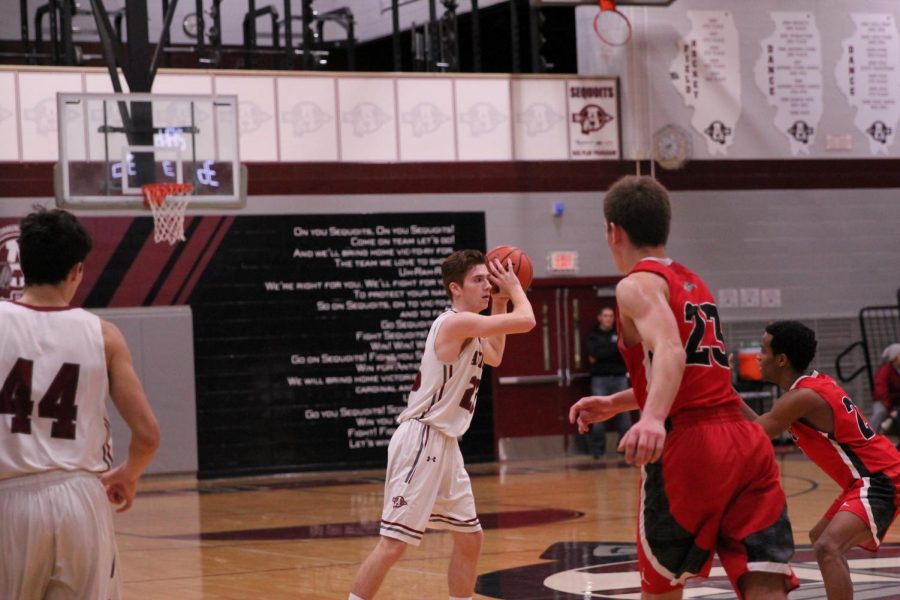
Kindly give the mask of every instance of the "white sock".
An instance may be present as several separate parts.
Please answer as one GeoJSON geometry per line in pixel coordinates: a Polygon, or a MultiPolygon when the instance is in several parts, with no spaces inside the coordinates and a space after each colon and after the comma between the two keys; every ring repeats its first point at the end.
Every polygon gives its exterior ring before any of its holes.
{"type": "Polygon", "coordinates": [[[350,592],[348,600],[364,600],[364,599],[350,592]]]}

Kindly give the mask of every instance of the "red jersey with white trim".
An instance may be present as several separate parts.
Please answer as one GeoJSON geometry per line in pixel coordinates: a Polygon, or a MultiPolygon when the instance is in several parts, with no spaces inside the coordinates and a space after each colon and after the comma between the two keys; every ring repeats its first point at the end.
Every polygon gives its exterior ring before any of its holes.
{"type": "MultiPolygon", "coordinates": [[[[642,272],[652,272],[664,278],[669,286],[669,304],[679,328],[679,333],[686,352],[686,365],[680,386],[669,414],[673,415],[687,408],[707,408],[732,404],[739,406],[740,398],[734,390],[717,308],[712,295],[703,281],[694,273],[682,265],[670,259],[647,258],[638,262],[629,273],[642,272]]],[[[638,405],[643,409],[647,397],[652,374],[652,357],[640,342],[629,348],[625,346],[624,338],[620,335],[618,346],[627,366],[638,405]]]]}
{"type": "Polygon", "coordinates": [[[790,389],[806,388],[813,391],[828,403],[834,415],[834,433],[829,435],[799,421],[794,422],[789,430],[799,448],[840,486],[845,489],[856,480],[888,470],[900,467],[900,454],[888,438],[875,432],[844,390],[829,376],[814,371],[811,375],[801,376],[790,389]]]}
{"type": "Polygon", "coordinates": [[[14,302],[0,302],[0,441],[0,479],[54,470],[82,470],[98,473],[108,470],[112,464],[111,444],[106,407],[109,391],[107,367],[100,318],[82,309],[33,307],[14,302]]]}

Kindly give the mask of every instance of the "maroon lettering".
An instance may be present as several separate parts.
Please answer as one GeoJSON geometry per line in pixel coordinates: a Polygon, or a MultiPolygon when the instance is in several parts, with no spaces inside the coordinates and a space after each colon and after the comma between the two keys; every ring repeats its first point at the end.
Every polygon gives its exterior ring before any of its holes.
{"type": "Polygon", "coordinates": [[[470,380],[470,386],[464,393],[459,406],[473,414],[475,407],[474,396],[477,392],[481,380],[477,377],[473,376],[470,380]]]}
{"type": "MultiPolygon", "coordinates": [[[[38,404],[38,417],[54,420],[51,430],[51,437],[62,439],[75,439],[76,435],[75,421],[77,416],[78,409],[75,403],[80,366],[72,363],[64,363],[54,378],[47,391],[38,404]]],[[[0,414],[12,414],[11,433],[32,434],[31,421],[34,402],[31,398],[33,385],[33,361],[19,357],[7,377],[0,391],[0,414]]]]}
{"type": "Polygon", "coordinates": [[[53,438],[68,439],[75,439],[76,433],[75,424],[78,408],[75,404],[75,400],[80,368],[78,364],[64,363],[38,405],[38,415],[43,418],[55,419],[50,432],[53,438]]]}
{"type": "Polygon", "coordinates": [[[33,361],[22,358],[19,358],[6,378],[0,393],[0,414],[12,414],[11,427],[11,433],[31,434],[31,415],[34,403],[31,399],[33,361]]]}

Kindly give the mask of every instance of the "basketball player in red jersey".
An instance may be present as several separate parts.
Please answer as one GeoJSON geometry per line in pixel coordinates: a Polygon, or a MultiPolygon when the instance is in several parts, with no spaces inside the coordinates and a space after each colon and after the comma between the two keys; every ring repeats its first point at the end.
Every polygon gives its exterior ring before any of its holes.
{"type": "Polygon", "coordinates": [[[705,283],[698,276],[667,256],[666,247],[672,210],[666,189],[652,178],[628,176],[614,184],[603,199],[608,241],[617,268],[626,275],[617,286],[619,347],[628,368],[633,388],[608,396],[586,396],[571,406],[570,419],[584,433],[590,423],[606,420],[623,411],[641,408],[641,417],[618,444],[627,462],[642,466],[638,536],[638,552],[643,599],[681,599],[685,580],[695,576],[708,576],[716,552],[738,596],[749,600],[786,598],[786,591],[797,584],[788,562],[793,553],[793,538],[771,442],[762,430],[742,415],[740,398],[733,389],[717,307],[705,283]]]}
{"type": "Polygon", "coordinates": [[[119,512],[130,508],[138,479],[155,454],[159,443],[159,427],[133,368],[131,357],[121,332],[115,326],[82,309],[68,306],[83,278],[84,261],[92,246],[89,234],[73,215],[62,210],[39,210],[30,214],[21,222],[19,244],[26,287],[20,300],[0,303],[0,514],[0,598],[7,600],[34,600],[45,598],[64,600],[116,600],[120,599],[119,571],[110,502],[120,505],[119,512]],[[109,397],[133,433],[126,460],[113,469],[106,406],[109,397]]]}
{"type": "Polygon", "coordinates": [[[886,437],[875,432],[845,391],[829,376],[807,369],[815,355],[817,343],[813,331],[798,321],[779,321],[766,326],[759,359],[763,378],[788,391],[775,402],[771,411],[757,417],[748,406],[744,411],[773,438],[788,429],[802,451],[839,485],[843,490],[810,534],[829,600],[853,598],[853,590],[848,566],[843,555],[856,545],[871,551],[876,551],[895,518],[900,497],[900,454],[886,437]]]}

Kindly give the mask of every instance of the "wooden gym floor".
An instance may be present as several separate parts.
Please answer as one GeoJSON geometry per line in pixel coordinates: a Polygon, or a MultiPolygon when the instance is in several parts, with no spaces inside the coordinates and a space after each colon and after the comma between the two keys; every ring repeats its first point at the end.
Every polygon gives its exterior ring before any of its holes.
{"type": "MultiPolygon", "coordinates": [[[[382,500],[383,470],[374,470],[196,482],[185,478],[151,478],[143,483],[132,511],[115,516],[126,600],[256,599],[345,599],[358,566],[376,542],[382,500]]],[[[485,534],[476,598],[503,598],[507,600],[639,598],[637,574],[633,570],[637,470],[614,458],[595,460],[580,456],[557,460],[471,465],[469,469],[485,534]]],[[[801,454],[792,453],[779,459],[798,551],[793,563],[804,585],[791,598],[825,598],[806,535],[834,499],[838,488],[801,454]]],[[[419,548],[410,548],[388,577],[377,598],[387,600],[447,599],[446,568],[451,548],[451,535],[429,531],[419,548]]],[[[891,531],[878,555],[857,551],[851,561],[857,591],[866,589],[868,598],[899,598],[900,590],[900,531],[891,531]]],[[[721,573],[714,569],[713,578],[693,584],[686,597],[715,599],[735,597],[721,573]]]]}

